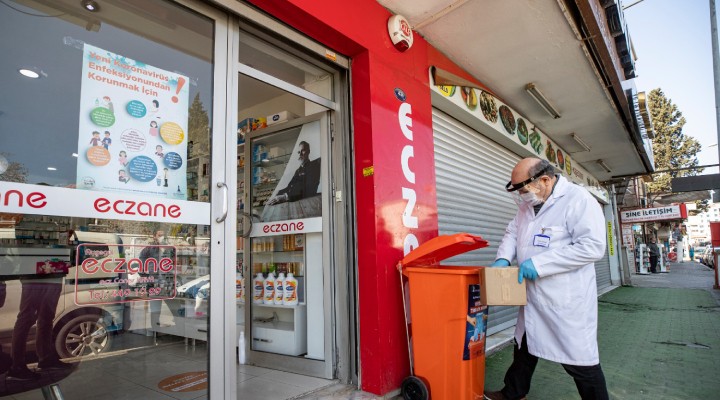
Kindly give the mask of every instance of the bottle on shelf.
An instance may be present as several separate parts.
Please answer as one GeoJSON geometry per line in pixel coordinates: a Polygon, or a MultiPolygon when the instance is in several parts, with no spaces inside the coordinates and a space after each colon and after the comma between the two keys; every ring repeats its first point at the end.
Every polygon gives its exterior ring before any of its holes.
{"type": "Polygon", "coordinates": [[[264,296],[263,303],[271,305],[274,304],[275,288],[275,278],[274,273],[270,272],[267,277],[264,281],[264,296]]]}
{"type": "Polygon", "coordinates": [[[243,296],[243,278],[242,274],[236,272],[235,277],[235,298],[238,300],[242,300],[243,296]]]}
{"type": "Polygon", "coordinates": [[[289,273],[285,280],[284,289],[284,294],[283,305],[298,305],[298,299],[297,294],[298,282],[296,278],[294,278],[292,273],[289,273]]]}
{"type": "Polygon", "coordinates": [[[283,305],[284,298],[285,274],[281,271],[275,281],[275,288],[274,305],[283,305]]]}
{"type": "Polygon", "coordinates": [[[264,279],[262,273],[258,272],[256,276],[253,280],[253,303],[262,304],[264,299],[264,279]]]}
{"type": "Polygon", "coordinates": [[[247,360],[246,358],[245,345],[245,338],[244,331],[240,331],[240,333],[238,343],[238,361],[240,365],[246,364],[247,360]]]}

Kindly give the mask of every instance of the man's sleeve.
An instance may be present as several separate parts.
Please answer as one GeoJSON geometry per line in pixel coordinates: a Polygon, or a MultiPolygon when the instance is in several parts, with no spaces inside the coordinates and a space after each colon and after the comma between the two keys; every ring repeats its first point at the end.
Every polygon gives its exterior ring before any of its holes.
{"type": "Polygon", "coordinates": [[[566,226],[572,239],[570,244],[541,253],[531,258],[540,277],[557,274],[582,267],[598,260],[605,254],[606,243],[605,232],[605,220],[600,206],[595,199],[588,194],[583,194],[569,207],[566,216],[566,226]]]}
{"type": "Polygon", "coordinates": [[[502,258],[507,260],[511,263],[516,256],[517,246],[517,223],[518,213],[508,225],[504,236],[500,243],[496,257],[496,260],[502,258]]]}

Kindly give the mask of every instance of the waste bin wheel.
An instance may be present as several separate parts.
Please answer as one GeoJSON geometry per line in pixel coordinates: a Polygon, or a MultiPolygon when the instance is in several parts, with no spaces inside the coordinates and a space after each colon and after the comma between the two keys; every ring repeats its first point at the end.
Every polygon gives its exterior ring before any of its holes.
{"type": "Polygon", "coordinates": [[[415,376],[409,376],[404,379],[402,383],[401,389],[401,393],[404,400],[429,400],[429,391],[427,386],[425,382],[421,379],[415,376]]]}

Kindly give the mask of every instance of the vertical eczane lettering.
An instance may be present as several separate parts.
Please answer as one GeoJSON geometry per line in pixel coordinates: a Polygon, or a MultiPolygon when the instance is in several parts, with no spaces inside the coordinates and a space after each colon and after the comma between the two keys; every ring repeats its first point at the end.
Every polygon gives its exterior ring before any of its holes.
{"type": "Polygon", "coordinates": [[[414,157],[414,147],[411,145],[407,145],[402,149],[401,160],[401,165],[404,176],[407,181],[413,184],[415,183],[415,174],[410,168],[409,163],[409,159],[414,157]]]}
{"type": "Polygon", "coordinates": [[[406,206],[402,217],[403,225],[408,228],[418,228],[418,218],[412,215],[412,213],[416,203],[416,193],[414,189],[403,187],[402,190],[402,195],[403,199],[407,200],[406,206]]]}
{"type": "Polygon", "coordinates": [[[400,106],[398,113],[398,120],[402,131],[404,135],[408,140],[413,141],[412,123],[413,125],[411,114],[412,114],[411,105],[408,103],[403,102],[400,106]]]}
{"type": "MultiPolygon", "coordinates": [[[[416,182],[415,174],[411,169],[409,163],[410,159],[414,157],[413,136],[412,127],[413,123],[412,118],[412,108],[410,104],[403,102],[398,109],[398,121],[402,132],[405,138],[411,142],[403,146],[400,157],[401,168],[406,181],[402,186],[402,198],[407,201],[401,217],[403,226],[409,229],[418,229],[418,217],[413,215],[417,200],[416,192],[413,186],[416,182]]],[[[409,231],[403,239],[403,251],[405,255],[419,246],[418,240],[414,233],[409,231]]]]}
{"type": "Polygon", "coordinates": [[[419,243],[417,238],[414,234],[410,233],[405,237],[404,242],[404,255],[406,255],[419,246],[419,243]]]}

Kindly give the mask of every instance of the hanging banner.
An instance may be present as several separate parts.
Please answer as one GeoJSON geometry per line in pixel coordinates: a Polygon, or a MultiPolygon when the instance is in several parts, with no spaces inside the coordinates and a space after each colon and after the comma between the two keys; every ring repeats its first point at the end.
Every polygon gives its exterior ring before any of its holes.
{"type": "Polygon", "coordinates": [[[683,219],[687,218],[687,210],[685,204],[681,204],[677,205],[673,205],[661,207],[629,210],[621,211],[620,217],[623,223],[646,222],[651,221],[666,220],[683,219]]]}
{"type": "Polygon", "coordinates": [[[188,97],[188,78],[179,74],[160,69],[90,45],[85,44],[83,52],[76,187],[80,189],[109,192],[121,192],[183,200],[187,198],[186,164],[187,160],[188,97]]]}
{"type": "Polygon", "coordinates": [[[614,256],[615,252],[614,250],[613,229],[612,222],[608,221],[607,224],[607,241],[608,251],[610,256],[614,256]]]}

